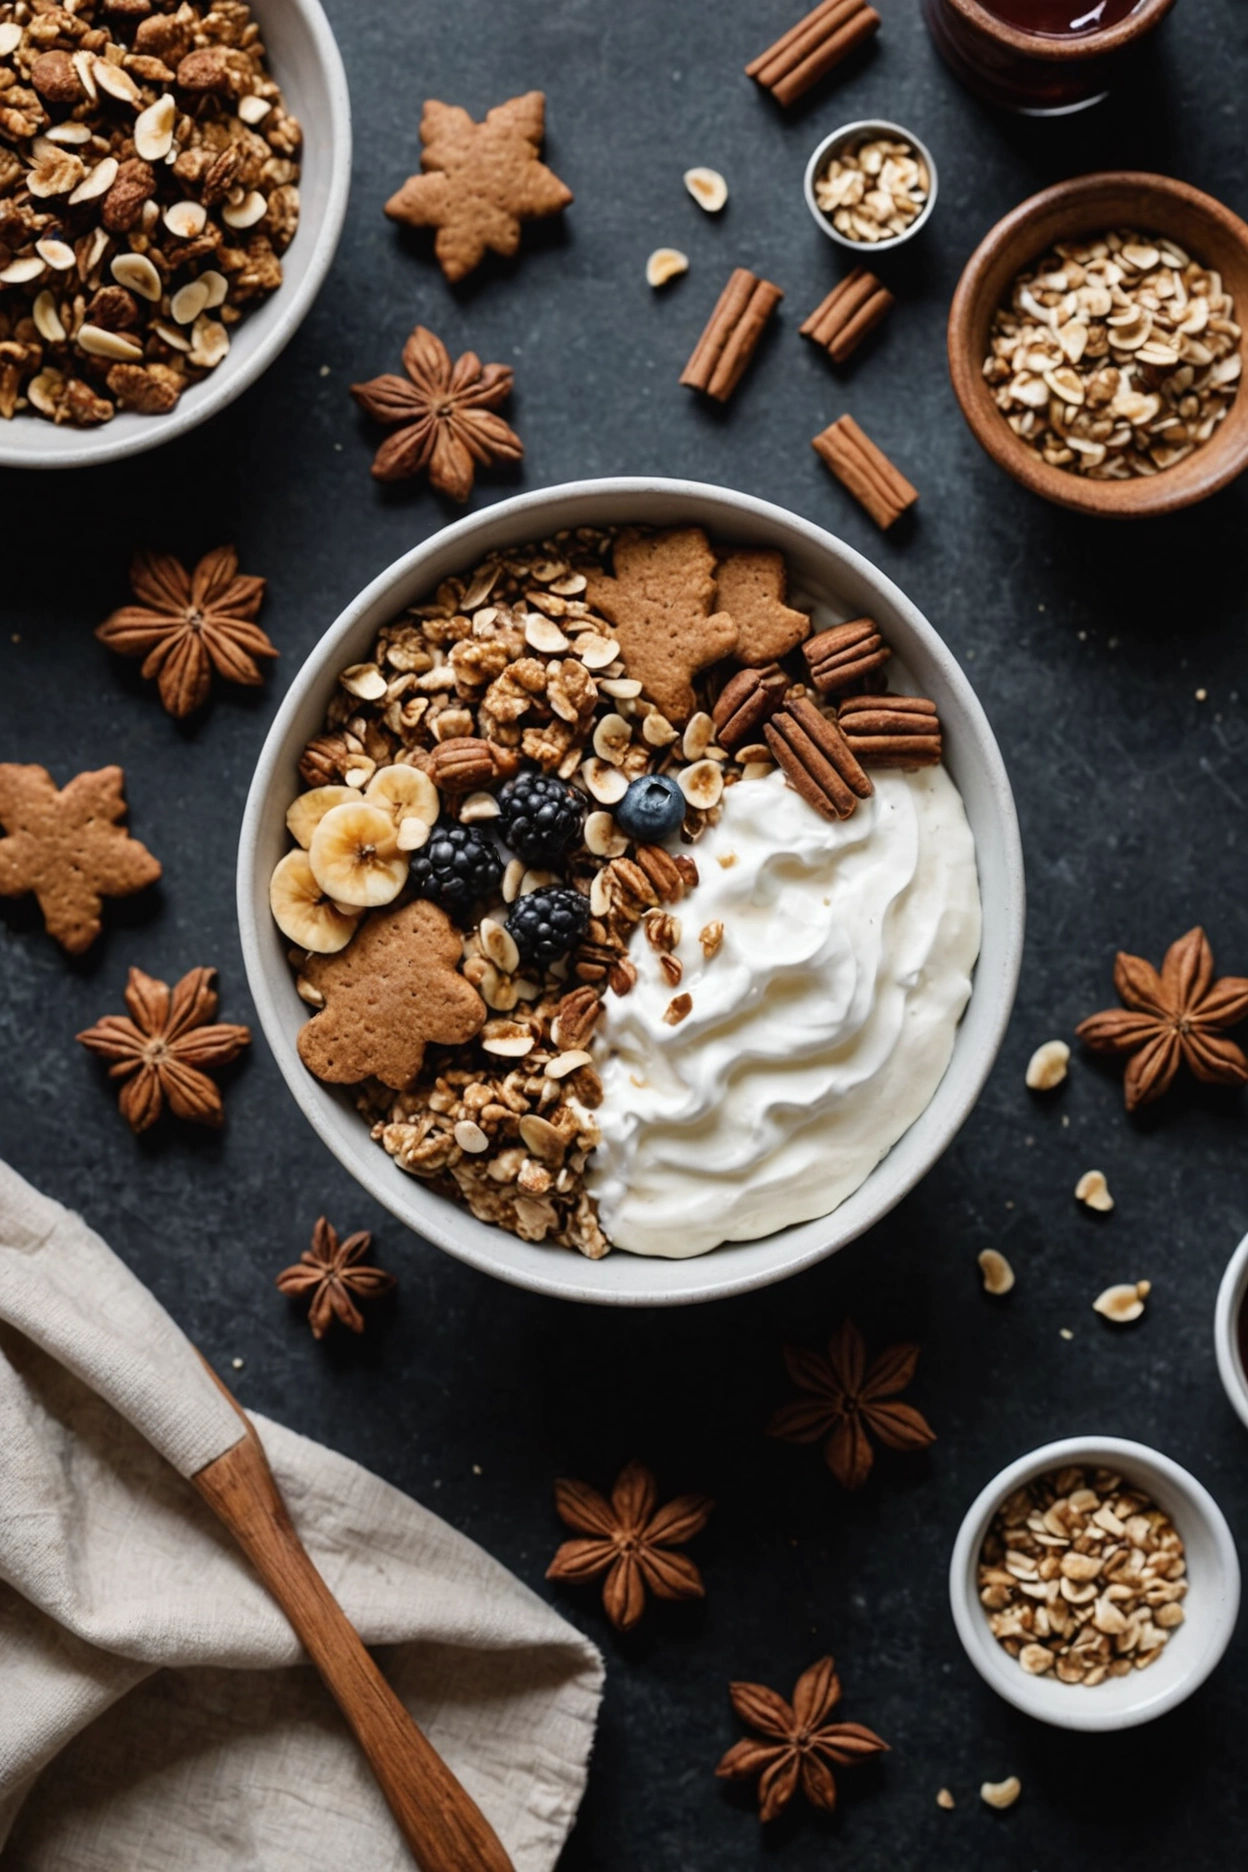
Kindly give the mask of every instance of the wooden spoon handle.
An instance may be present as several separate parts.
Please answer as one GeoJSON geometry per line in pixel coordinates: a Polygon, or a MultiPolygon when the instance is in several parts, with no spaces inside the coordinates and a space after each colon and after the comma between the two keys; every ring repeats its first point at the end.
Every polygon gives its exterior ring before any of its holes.
{"type": "Polygon", "coordinates": [[[421,1872],[513,1872],[511,1861],[484,1815],[419,1729],[385,1679],[301,1544],[256,1434],[248,1422],[245,1437],[191,1478],[198,1491],[230,1530],[290,1622],[346,1718],[371,1768],[421,1872]]]}

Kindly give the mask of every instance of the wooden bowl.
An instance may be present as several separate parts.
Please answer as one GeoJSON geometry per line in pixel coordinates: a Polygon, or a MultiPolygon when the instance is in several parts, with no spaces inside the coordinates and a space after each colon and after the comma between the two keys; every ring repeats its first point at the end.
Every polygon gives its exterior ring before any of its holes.
{"type": "Polygon", "coordinates": [[[1117,518],[1156,516],[1196,503],[1226,485],[1248,467],[1248,391],[1242,386],[1212,438],[1171,469],[1121,482],[1094,480],[1046,463],[1012,432],[982,373],[992,319],[1018,272],[1044,254],[1053,243],[1124,226],[1174,239],[1197,260],[1218,270],[1234,299],[1237,324],[1248,318],[1248,225],[1213,198],[1179,180],[1144,173],[1116,172],[1084,176],[1059,183],[1025,201],[994,226],[966,264],[951,303],[947,340],[953,388],[973,434],[990,456],[1027,488],[1053,502],[1076,511],[1117,518]]]}

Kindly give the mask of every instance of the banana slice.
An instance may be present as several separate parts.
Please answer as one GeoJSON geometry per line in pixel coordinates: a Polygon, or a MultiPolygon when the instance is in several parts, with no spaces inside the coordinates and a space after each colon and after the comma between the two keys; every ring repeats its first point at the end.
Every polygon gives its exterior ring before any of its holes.
{"type": "Polygon", "coordinates": [[[292,803],[286,815],[287,828],[300,846],[306,850],[310,844],[315,829],[326,812],[337,806],[358,801],[359,795],[356,790],[339,785],[326,785],[301,794],[292,803]]]}
{"type": "Polygon", "coordinates": [[[365,799],[389,812],[398,826],[406,818],[418,818],[430,827],[439,819],[440,801],[436,786],[426,773],[410,764],[389,766],[379,769],[368,784],[364,795],[365,799]]]}
{"type": "Polygon", "coordinates": [[[359,923],[361,911],[341,909],[326,897],[317,883],[305,851],[297,850],[288,853],[275,868],[270,885],[270,903],[273,916],[283,935],[312,953],[335,954],[347,946],[359,923]]]}
{"type": "Polygon", "coordinates": [[[314,831],[308,855],[311,870],[320,888],[338,904],[370,908],[391,902],[402,888],[408,874],[408,859],[398,846],[394,818],[380,806],[361,800],[333,807],[322,818],[314,831]]]}

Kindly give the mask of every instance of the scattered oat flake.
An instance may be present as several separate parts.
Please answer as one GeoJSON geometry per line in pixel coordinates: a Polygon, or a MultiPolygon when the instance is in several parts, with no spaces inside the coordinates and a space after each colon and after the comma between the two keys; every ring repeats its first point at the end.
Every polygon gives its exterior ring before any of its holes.
{"type": "Polygon", "coordinates": [[[1116,1284],[1104,1290],[1093,1303],[1093,1309],[1114,1323],[1130,1323],[1140,1318],[1144,1311],[1144,1303],[1151,1289],[1151,1283],[1147,1280],[1134,1283],[1116,1284]]]}
{"type": "Polygon", "coordinates": [[[1066,1341],[1071,1341],[1074,1337],[1073,1331],[1068,1328],[1064,1327],[1059,1330],[1059,1336],[1066,1341]]]}
{"type": "Polygon", "coordinates": [[[987,1248],[976,1257],[982,1273],[984,1290],[993,1295],[1003,1295],[1011,1291],[1015,1284],[1015,1276],[1009,1261],[998,1250],[987,1248]]]}
{"type": "Polygon", "coordinates": [[[1028,1089],[1050,1091],[1067,1078],[1070,1049],[1067,1043],[1057,1038],[1044,1043],[1035,1050],[1030,1059],[1026,1070],[1025,1081],[1028,1089]]]}
{"type": "Polygon", "coordinates": [[[1084,1173],[1076,1184],[1074,1193],[1077,1200],[1095,1211],[1107,1213],[1114,1208],[1114,1200],[1109,1191],[1106,1177],[1102,1171],[1094,1169],[1084,1173]]]}
{"type": "Polygon", "coordinates": [[[1021,1782],[1017,1776],[1011,1776],[1000,1782],[983,1782],[980,1789],[981,1799],[987,1804],[999,1810],[1003,1810],[1013,1805],[1022,1793],[1021,1782]]]}

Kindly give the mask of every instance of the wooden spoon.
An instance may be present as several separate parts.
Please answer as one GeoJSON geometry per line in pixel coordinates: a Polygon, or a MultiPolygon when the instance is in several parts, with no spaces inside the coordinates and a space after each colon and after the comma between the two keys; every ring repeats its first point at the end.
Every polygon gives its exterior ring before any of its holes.
{"type": "Polygon", "coordinates": [[[293,1524],[256,1433],[231,1392],[212,1374],[246,1427],[240,1441],[190,1477],[195,1487],[234,1537],[285,1614],[350,1725],[421,1872],[515,1872],[510,1859],[486,1818],[418,1727],[384,1677],[308,1555],[293,1524]]]}

